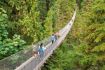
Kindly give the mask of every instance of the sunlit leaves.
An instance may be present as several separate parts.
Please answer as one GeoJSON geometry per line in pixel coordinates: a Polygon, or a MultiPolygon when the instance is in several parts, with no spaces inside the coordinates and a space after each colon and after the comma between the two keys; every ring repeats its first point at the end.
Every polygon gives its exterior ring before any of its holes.
{"type": "MultiPolygon", "coordinates": [[[[65,64],[66,65],[61,64],[59,66],[61,65],[61,68],[68,70],[74,70],[72,69],[77,70],[104,70],[105,68],[105,18],[104,20],[105,16],[105,1],[103,0],[94,0],[96,1],[90,0],[85,0],[83,3],[85,4],[81,6],[83,6],[79,12],[78,11],[76,22],[73,27],[72,31],[69,37],[71,37],[69,38],[71,39],[67,38],[69,42],[69,44],[73,44],[70,47],[69,52],[68,50],[67,48],[66,51],[63,53],[67,53],[65,52],[68,51],[68,52],[69,53],[65,54],[61,53],[61,49],[60,52],[60,53],[58,52],[60,51],[57,51],[59,54],[61,54],[63,55],[60,55],[61,56],[65,55],[66,56],[58,59],[61,60],[61,62],[65,64]],[[63,58],[65,62],[62,62],[62,59],[63,58]],[[67,62],[67,66],[66,64],[67,62]],[[62,66],[66,66],[64,67],[62,66]],[[74,44],[75,43],[77,44],[74,44]]],[[[66,44],[65,47],[68,47],[66,44]]],[[[66,49],[62,49],[64,50],[66,49]]],[[[56,55],[58,56],[60,56],[58,55],[56,55]]],[[[55,58],[57,59],[59,58],[55,58]]]]}
{"type": "Polygon", "coordinates": [[[9,32],[7,31],[8,19],[6,12],[2,9],[0,9],[1,10],[0,13],[0,59],[4,59],[3,58],[8,56],[19,51],[19,50],[23,49],[23,45],[25,44],[25,41],[21,39],[19,35],[15,35],[11,38],[13,39],[9,38],[8,37],[9,32]]]}
{"type": "Polygon", "coordinates": [[[91,51],[100,52],[105,52],[105,43],[100,44],[102,45],[95,46],[95,48],[91,51]]]}

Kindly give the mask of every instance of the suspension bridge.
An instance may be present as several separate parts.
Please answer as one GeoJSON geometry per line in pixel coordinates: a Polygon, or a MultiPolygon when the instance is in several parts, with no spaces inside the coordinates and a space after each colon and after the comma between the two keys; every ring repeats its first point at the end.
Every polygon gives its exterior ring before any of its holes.
{"type": "MultiPolygon", "coordinates": [[[[43,42],[46,48],[45,53],[45,54],[43,58],[44,59],[39,59],[41,58],[37,55],[38,56],[32,56],[32,54],[33,48],[28,48],[27,50],[23,50],[6,58],[0,61],[0,70],[41,70],[41,68],[48,58],[52,55],[54,50],[59,47],[59,46],[63,41],[69,32],[70,31],[75,19],[76,15],[76,11],[75,11],[71,19],[68,23],[69,24],[64,25],[66,26],[60,30],[59,29],[59,34],[60,36],[57,40],[57,41],[52,44],[50,38],[44,39],[42,42],[41,40],[42,44],[43,42]]],[[[39,41],[39,43],[38,43],[34,45],[34,49],[36,49],[37,50],[40,43],[39,41]]]]}

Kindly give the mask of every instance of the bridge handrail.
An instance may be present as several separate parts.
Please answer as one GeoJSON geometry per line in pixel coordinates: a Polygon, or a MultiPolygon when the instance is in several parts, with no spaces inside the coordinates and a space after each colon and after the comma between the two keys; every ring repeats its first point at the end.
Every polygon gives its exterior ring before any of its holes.
{"type": "MultiPolygon", "coordinates": [[[[19,52],[8,57],[4,59],[0,60],[0,70],[14,70],[16,67],[16,70],[26,70],[25,67],[27,65],[24,65],[28,63],[27,62],[31,61],[35,62],[36,61],[32,61],[35,59],[36,60],[39,59],[38,55],[37,57],[32,57],[32,53],[34,53],[32,51],[33,49],[31,45],[30,48],[28,48],[19,52]],[[18,69],[19,67],[23,67],[25,69],[18,69]],[[36,58],[37,58],[37,59],[36,59],[36,58]]],[[[34,47],[35,45],[37,50],[37,48],[41,42],[45,43],[43,44],[46,45],[47,49],[50,48],[52,48],[48,46],[51,46],[51,42],[50,37],[47,38],[41,41],[34,45],[34,47]]],[[[62,36],[66,30],[66,26],[70,25],[69,24],[73,25],[71,23],[73,22],[75,18],[76,17],[72,17],[72,19],[73,21],[71,21],[63,28],[59,31],[60,35],[62,36]]],[[[34,67],[35,65],[33,66],[32,64],[30,65],[34,67]]],[[[76,15],[76,11],[74,14],[76,15]]],[[[54,52],[51,50],[50,50],[50,51],[54,52]]],[[[29,70],[33,70],[31,69],[29,69],[29,70]]],[[[48,51],[49,50],[47,50],[47,51],[48,51]]],[[[38,62],[37,61],[37,63],[38,63],[38,62]]],[[[37,66],[38,65],[36,65],[36,66],[37,66]]],[[[31,68],[32,68],[32,67],[31,66],[31,68]]],[[[28,70],[28,69],[27,69],[27,70],[28,70]]]]}
{"type": "MultiPolygon", "coordinates": [[[[19,52],[12,55],[1,60],[0,61],[0,70],[13,70],[17,67],[19,66],[27,60],[32,57],[33,51],[32,53],[33,49],[32,45],[29,46],[29,47],[23,50],[19,51],[19,52]]],[[[42,41],[44,44],[45,45],[49,43],[50,41],[51,43],[50,37],[46,38],[44,40],[40,41],[33,46],[39,46],[39,45],[42,41]]]]}
{"type": "Polygon", "coordinates": [[[24,63],[14,70],[38,70],[43,64],[47,59],[53,52],[61,43],[64,39],[70,30],[72,26],[75,19],[76,13],[76,11],[75,11],[73,16],[71,20],[60,32],[61,36],[55,43],[51,45],[51,44],[50,42],[47,46],[46,44],[47,50],[46,48],[45,57],[44,55],[43,59],[39,59],[41,58],[39,56],[33,57],[35,56],[32,57],[24,63]]]}

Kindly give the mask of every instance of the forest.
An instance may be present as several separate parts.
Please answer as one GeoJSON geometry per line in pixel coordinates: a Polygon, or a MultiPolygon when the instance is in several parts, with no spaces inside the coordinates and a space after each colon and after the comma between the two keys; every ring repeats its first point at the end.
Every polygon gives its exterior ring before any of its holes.
{"type": "Polygon", "coordinates": [[[75,23],[74,23],[70,33],[68,35],[64,41],[56,51],[54,51],[54,53],[47,61],[42,68],[42,70],[105,70],[105,0],[0,0],[0,59],[3,59],[22,50],[27,48],[28,46],[38,42],[52,35],[52,33],[53,33],[59,30],[67,24],[71,18],[75,9],[76,7],[77,9],[77,13],[75,23]]]}
{"type": "Polygon", "coordinates": [[[73,10],[75,5],[73,0],[66,0],[68,1],[62,0],[0,0],[0,59],[2,59],[9,56],[26,48],[27,48],[27,46],[42,40],[45,38],[49,37],[53,33],[61,29],[70,19],[74,10],[73,10]]]}
{"type": "Polygon", "coordinates": [[[43,70],[105,70],[105,0],[80,0],[80,2],[77,1],[78,8],[75,22],[70,33],[69,34],[66,38],[66,39],[63,43],[54,53],[50,58],[42,69],[43,70]]]}

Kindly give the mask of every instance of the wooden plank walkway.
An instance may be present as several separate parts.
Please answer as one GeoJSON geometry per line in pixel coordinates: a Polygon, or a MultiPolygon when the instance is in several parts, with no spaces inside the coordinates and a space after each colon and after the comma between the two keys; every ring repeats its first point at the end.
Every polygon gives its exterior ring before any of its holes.
{"type": "Polygon", "coordinates": [[[59,39],[53,44],[51,44],[51,42],[48,44],[46,46],[45,56],[42,58],[41,58],[38,56],[34,57],[34,56],[29,59],[25,62],[15,69],[16,70],[40,70],[41,67],[46,61],[50,56],[51,55],[52,55],[54,50],[59,47],[59,46],[63,41],[69,32],[70,31],[75,19],[76,13],[76,11],[75,11],[73,16],[71,20],[63,29],[59,31],[60,35],[59,39]]]}

